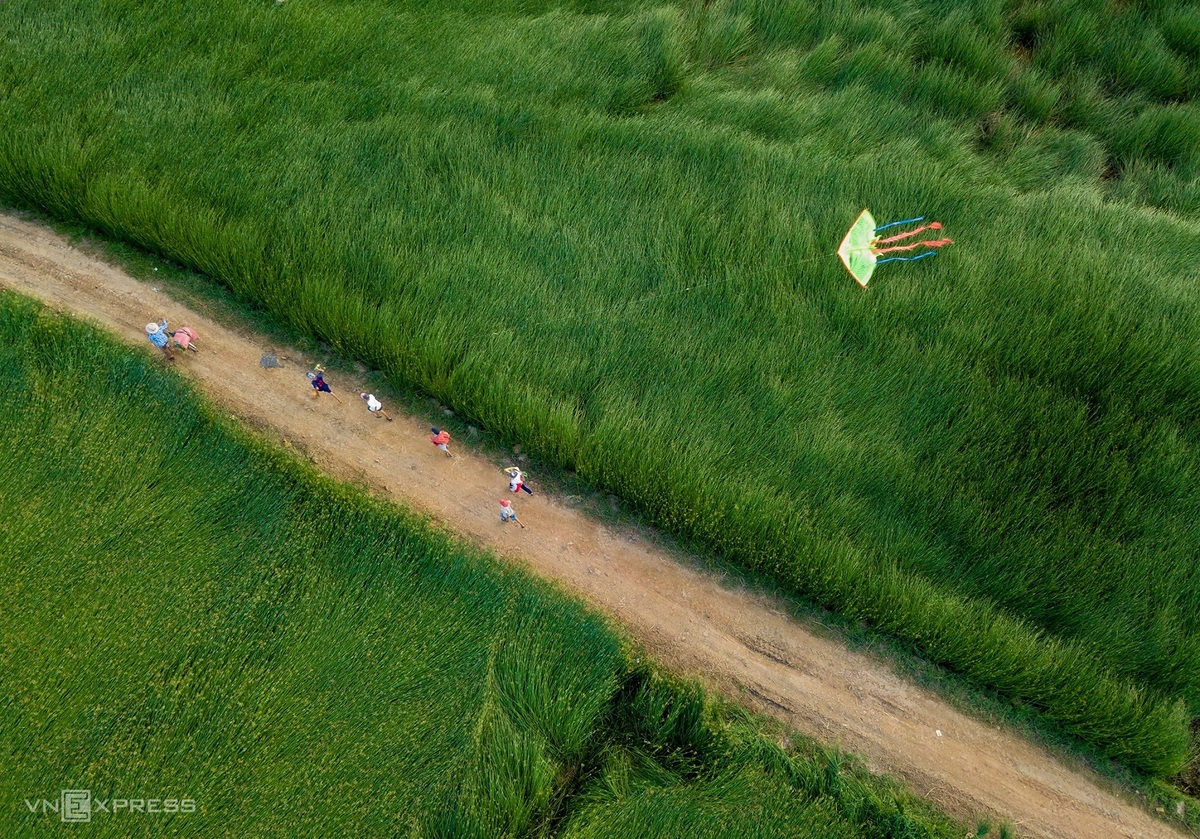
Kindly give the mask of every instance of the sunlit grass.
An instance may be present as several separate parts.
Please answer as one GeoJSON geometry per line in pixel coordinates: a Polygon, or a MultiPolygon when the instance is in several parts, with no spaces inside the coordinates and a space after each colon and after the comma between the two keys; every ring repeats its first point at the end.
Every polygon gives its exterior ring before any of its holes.
{"type": "Polygon", "coordinates": [[[884,628],[938,662],[1043,710],[1047,717],[1113,756],[1153,773],[1170,773],[1186,756],[1186,718],[1200,707],[1200,592],[1191,569],[1200,548],[1197,435],[1200,319],[1196,302],[1200,160],[1196,55],[1185,10],[1133,3],[1108,16],[1077,0],[1015,4],[895,3],[556,4],[213,3],[200,9],[110,0],[86,4],[10,3],[1,19],[0,195],[62,218],[83,222],[210,274],[306,334],[318,337],[626,499],[656,523],[687,535],[831,608],[884,628]],[[849,282],[831,251],[864,205],[882,220],[924,213],[941,218],[957,244],[920,266],[882,268],[867,294],[849,282]]]}
{"type": "Polygon", "coordinates": [[[433,532],[417,519],[334,483],[230,426],[148,353],[133,352],[91,329],[4,293],[0,298],[0,363],[8,387],[0,411],[9,449],[0,469],[0,678],[0,743],[4,756],[0,831],[19,836],[59,820],[35,809],[63,789],[89,789],[96,799],[188,799],[195,813],[92,812],[96,835],[415,836],[614,835],[633,823],[644,836],[675,836],[679,825],[737,826],[745,836],[957,837],[963,829],[894,784],[845,766],[833,783],[814,783],[838,757],[810,744],[784,753],[753,718],[712,703],[695,685],[670,683],[626,656],[621,639],[598,617],[558,591],[433,532]]]}

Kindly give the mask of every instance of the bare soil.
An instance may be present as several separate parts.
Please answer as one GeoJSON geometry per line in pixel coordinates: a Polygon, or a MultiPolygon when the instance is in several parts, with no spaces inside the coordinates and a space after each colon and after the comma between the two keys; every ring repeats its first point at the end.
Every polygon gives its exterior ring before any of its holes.
{"type": "MultiPolygon", "coordinates": [[[[572,590],[614,618],[660,662],[678,673],[696,676],[715,689],[806,734],[862,755],[870,769],[903,778],[919,793],[966,820],[982,814],[1009,820],[1021,835],[1036,837],[1183,837],[1113,785],[1082,767],[1072,766],[1012,732],[968,716],[938,696],[899,676],[888,664],[827,637],[827,633],[786,616],[786,606],[656,547],[646,531],[597,521],[563,498],[520,495],[512,500],[526,528],[500,524],[498,499],[508,496],[507,479],[494,462],[454,443],[450,460],[429,443],[427,420],[394,412],[391,424],[370,414],[357,395],[361,384],[343,376],[328,376],[343,405],[325,395],[313,400],[304,367],[293,361],[281,369],[262,369],[259,358],[273,342],[211,320],[70,244],[49,228],[0,214],[0,284],[42,300],[51,307],[90,320],[151,353],[143,325],[160,317],[199,330],[199,354],[181,354],[174,364],[217,404],[255,427],[302,451],[323,470],[426,513],[463,537],[572,590]]],[[[280,353],[297,360],[301,353],[278,347],[280,353]]]]}

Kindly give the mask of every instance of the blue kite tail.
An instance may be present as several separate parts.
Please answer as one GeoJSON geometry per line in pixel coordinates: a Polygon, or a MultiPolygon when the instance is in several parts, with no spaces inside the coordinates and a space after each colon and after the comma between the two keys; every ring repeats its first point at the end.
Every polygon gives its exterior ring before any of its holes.
{"type": "Polygon", "coordinates": [[[928,251],[918,255],[907,257],[893,257],[880,260],[877,260],[876,265],[878,265],[893,261],[913,261],[922,259],[928,257],[936,256],[938,252],[936,251],[928,251]]]}
{"type": "Polygon", "coordinates": [[[874,232],[878,232],[894,226],[912,223],[921,221],[926,217],[923,216],[919,217],[892,222],[875,228],[874,227],[874,232]]]}

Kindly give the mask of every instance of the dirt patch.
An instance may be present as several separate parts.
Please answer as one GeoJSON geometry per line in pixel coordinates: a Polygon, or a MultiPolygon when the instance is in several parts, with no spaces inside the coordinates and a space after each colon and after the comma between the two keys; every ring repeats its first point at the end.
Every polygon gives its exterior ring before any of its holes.
{"type": "Polygon", "coordinates": [[[869,769],[902,777],[920,794],[967,820],[981,813],[1010,820],[1022,835],[1041,837],[1178,837],[1182,835],[1117,794],[1099,777],[1069,766],[1012,733],[967,716],[937,696],[902,679],[882,661],[852,650],[785,616],[781,603],[736,588],[651,546],[572,509],[571,501],[542,494],[513,501],[526,528],[500,524],[498,499],[508,496],[506,476],[492,463],[458,447],[450,460],[428,442],[428,426],[422,418],[397,414],[391,424],[374,417],[357,397],[361,384],[341,375],[329,378],[344,405],[325,396],[312,400],[300,352],[279,346],[273,352],[290,360],[282,369],[261,366],[269,340],[235,331],[196,313],[119,270],[77,250],[52,231],[10,216],[0,216],[0,284],[95,322],[150,352],[143,325],[159,317],[198,328],[200,353],[184,355],[175,364],[212,399],[256,428],[264,429],[308,455],[322,469],[428,513],[458,534],[569,588],[615,618],[661,662],[677,672],[698,676],[712,687],[807,734],[865,756],[869,769]]]}
{"type": "Polygon", "coordinates": [[[1192,756],[1187,767],[1172,780],[1177,787],[1189,795],[1195,797],[1200,797],[1200,718],[1192,721],[1190,728],[1192,749],[1192,756]]]}

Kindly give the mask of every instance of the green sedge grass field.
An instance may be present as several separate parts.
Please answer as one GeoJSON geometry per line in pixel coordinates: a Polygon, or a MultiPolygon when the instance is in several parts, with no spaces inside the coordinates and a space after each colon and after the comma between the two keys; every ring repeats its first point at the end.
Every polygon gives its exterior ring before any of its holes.
{"type": "Polygon", "coordinates": [[[106,836],[185,835],[662,836],[959,837],[964,829],[901,789],[810,743],[786,753],[748,715],[711,703],[696,686],[668,681],[638,665],[603,620],[556,590],[431,531],[415,518],[336,483],[231,426],[150,355],[129,350],[94,330],[8,293],[0,295],[0,365],[7,385],[0,415],[11,448],[0,464],[0,652],[1,832],[21,836],[60,821],[37,807],[66,789],[90,789],[94,798],[191,801],[195,811],[170,814],[95,810],[89,830],[106,836]]]}
{"type": "Polygon", "coordinates": [[[434,395],[502,436],[624,498],[649,519],[850,618],[878,627],[938,662],[1041,712],[1050,721],[1131,767],[1165,777],[1187,760],[1189,720],[1200,714],[1199,551],[1200,281],[1200,7],[1195,2],[1094,4],[1077,0],[828,2],[355,2],[71,3],[16,0],[0,14],[0,198],[137,244],[223,281],[246,302],[384,372],[396,385],[434,395]],[[955,244],[916,266],[882,266],[864,293],[832,256],[843,233],[864,206],[881,221],[923,214],[941,220],[955,244]]]}

